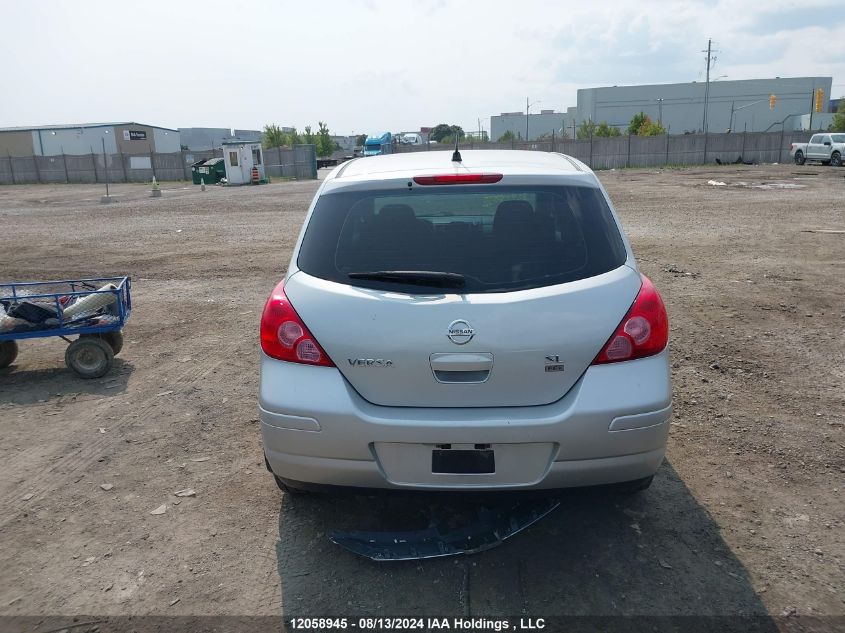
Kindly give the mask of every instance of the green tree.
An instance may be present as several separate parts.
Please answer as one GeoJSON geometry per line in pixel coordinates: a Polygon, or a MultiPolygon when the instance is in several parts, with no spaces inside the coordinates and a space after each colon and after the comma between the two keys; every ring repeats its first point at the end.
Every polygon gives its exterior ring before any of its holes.
{"type": "Polygon", "coordinates": [[[502,143],[505,142],[512,142],[516,137],[512,131],[508,130],[498,138],[498,142],[502,143]]]}
{"type": "Polygon", "coordinates": [[[277,124],[269,124],[264,126],[262,140],[262,144],[265,149],[279,147],[286,145],[286,134],[277,124]]]}
{"type": "Polygon", "coordinates": [[[357,148],[357,146],[363,146],[364,143],[367,137],[367,134],[360,134],[356,136],[355,144],[357,148]]]}
{"type": "Polygon", "coordinates": [[[638,134],[640,136],[658,136],[667,134],[664,126],[658,122],[651,121],[647,116],[646,120],[639,129],[638,134]]]}
{"type": "Polygon", "coordinates": [[[592,119],[588,119],[581,122],[576,131],[576,137],[579,139],[585,139],[589,138],[595,134],[597,127],[596,123],[591,120],[592,119]]]}
{"type": "Polygon", "coordinates": [[[628,129],[628,135],[638,135],[640,129],[644,123],[648,118],[642,111],[633,116],[629,124],[628,129]]]}
{"type": "Polygon", "coordinates": [[[284,145],[291,146],[302,143],[302,140],[295,127],[290,131],[286,133],[286,141],[284,145]]]}
{"type": "Polygon", "coordinates": [[[442,123],[434,127],[431,132],[429,137],[430,139],[439,143],[443,143],[448,142],[444,139],[448,136],[452,137],[452,143],[456,135],[458,139],[462,139],[465,137],[465,133],[461,126],[442,123]]]}
{"type": "Polygon", "coordinates": [[[302,136],[303,143],[308,144],[315,144],[316,136],[312,131],[311,127],[312,126],[308,125],[304,127],[304,132],[302,136]]]}
{"type": "Polygon", "coordinates": [[[845,97],[841,97],[837,111],[834,116],[829,130],[833,132],[845,132],[845,97]]]}
{"type": "Polygon", "coordinates": [[[316,151],[318,156],[322,157],[326,157],[331,155],[335,147],[335,143],[331,138],[329,129],[324,122],[320,121],[318,124],[319,128],[316,137],[316,151]]]}
{"type": "Polygon", "coordinates": [[[600,137],[617,137],[621,136],[621,132],[618,128],[608,125],[607,121],[602,121],[595,130],[594,135],[600,137]]]}

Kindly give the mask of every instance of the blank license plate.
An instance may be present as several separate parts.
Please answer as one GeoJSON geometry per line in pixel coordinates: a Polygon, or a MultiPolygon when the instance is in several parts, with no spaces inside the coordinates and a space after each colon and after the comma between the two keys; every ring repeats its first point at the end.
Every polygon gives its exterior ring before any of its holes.
{"type": "Polygon", "coordinates": [[[484,450],[434,449],[432,453],[432,473],[445,474],[490,474],[495,473],[494,450],[484,450]]]}

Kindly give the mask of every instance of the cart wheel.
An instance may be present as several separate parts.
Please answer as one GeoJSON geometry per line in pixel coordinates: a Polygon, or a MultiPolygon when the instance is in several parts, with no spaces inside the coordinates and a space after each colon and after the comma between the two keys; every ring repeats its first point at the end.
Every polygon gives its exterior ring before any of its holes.
{"type": "Polygon", "coordinates": [[[69,345],[66,351],[65,360],[68,367],[72,369],[80,376],[87,379],[99,378],[106,374],[112,366],[114,354],[110,345],[105,341],[96,337],[80,337],[69,345]]]}
{"type": "Polygon", "coordinates": [[[12,340],[13,341],[6,341],[0,342],[0,369],[5,368],[12,364],[18,355],[18,346],[16,341],[12,340]]]}
{"type": "Polygon", "coordinates": [[[113,331],[111,332],[93,334],[84,334],[79,337],[82,338],[98,338],[103,340],[110,345],[113,351],[113,355],[117,356],[122,349],[124,340],[122,331],[113,331]]]}

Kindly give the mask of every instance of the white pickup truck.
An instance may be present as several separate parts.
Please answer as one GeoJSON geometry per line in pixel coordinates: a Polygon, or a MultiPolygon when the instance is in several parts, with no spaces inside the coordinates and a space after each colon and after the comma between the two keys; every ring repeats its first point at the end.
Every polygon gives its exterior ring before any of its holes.
{"type": "Polygon", "coordinates": [[[796,164],[802,165],[807,161],[817,161],[835,166],[842,166],[845,153],[845,133],[822,133],[813,135],[808,143],[792,143],[790,147],[790,155],[794,160],[796,164]]]}

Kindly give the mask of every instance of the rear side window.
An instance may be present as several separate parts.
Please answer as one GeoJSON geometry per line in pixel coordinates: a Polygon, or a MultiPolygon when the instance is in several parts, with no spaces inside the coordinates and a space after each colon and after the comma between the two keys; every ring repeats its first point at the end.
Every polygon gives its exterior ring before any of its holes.
{"type": "Polygon", "coordinates": [[[424,286],[349,277],[356,274],[384,271],[420,271],[457,274],[466,277],[462,293],[504,292],[547,286],[591,277],[617,268],[627,260],[622,239],[601,191],[593,187],[571,186],[469,187],[461,186],[389,191],[328,193],[319,198],[306,231],[297,261],[298,268],[313,276],[355,286],[399,291],[416,294],[428,291],[424,286]]]}

